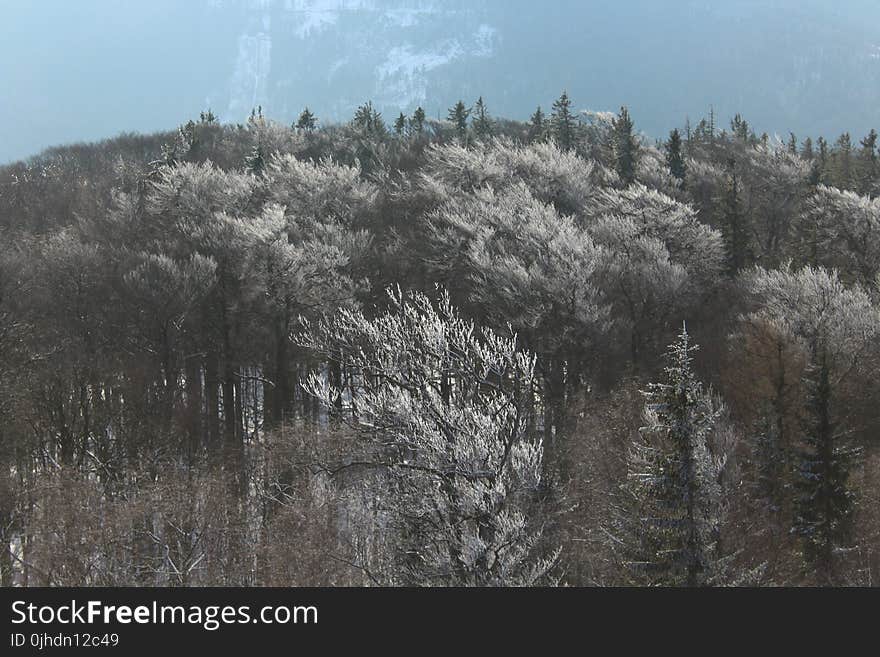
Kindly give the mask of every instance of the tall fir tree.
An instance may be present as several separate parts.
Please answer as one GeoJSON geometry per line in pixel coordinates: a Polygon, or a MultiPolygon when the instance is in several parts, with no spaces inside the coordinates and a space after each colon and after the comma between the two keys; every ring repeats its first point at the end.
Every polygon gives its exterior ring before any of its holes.
{"type": "Polygon", "coordinates": [[[878,134],[876,130],[872,129],[867,136],[860,141],[858,183],[858,190],[861,195],[869,195],[876,185],[878,174],[878,134]]]}
{"type": "Polygon", "coordinates": [[[540,106],[538,106],[530,118],[528,128],[528,139],[529,143],[533,143],[543,141],[546,135],[547,126],[545,116],[540,106]]]}
{"type": "Polygon", "coordinates": [[[693,373],[691,354],[696,350],[684,326],[677,339],[669,348],[663,382],[649,385],[644,393],[646,425],[640,429],[640,436],[632,444],[628,457],[625,511],[616,540],[633,583],[669,586],[707,586],[724,582],[729,559],[720,557],[718,547],[723,510],[720,476],[724,460],[714,455],[711,442],[721,411],[693,373]]]}
{"type": "Polygon", "coordinates": [[[613,147],[615,162],[615,170],[625,184],[630,186],[635,180],[639,154],[639,146],[637,138],[634,132],[634,124],[627,107],[623,106],[612,124],[613,136],[613,147]]]}
{"type": "Polygon", "coordinates": [[[735,158],[731,157],[728,161],[727,170],[727,179],[725,183],[719,205],[721,214],[720,222],[727,252],[727,259],[728,273],[733,277],[745,267],[750,259],[747,219],[747,215],[741,206],[739,177],[735,158]]]}
{"type": "Polygon", "coordinates": [[[669,138],[665,144],[666,158],[666,162],[673,176],[680,181],[684,181],[686,172],[686,168],[682,152],[682,143],[681,136],[678,129],[674,129],[670,134],[669,138]]]}
{"type": "Polygon", "coordinates": [[[411,136],[420,137],[424,134],[426,115],[424,109],[419,105],[413,113],[409,123],[411,136]]]}
{"type": "Polygon", "coordinates": [[[478,139],[485,140],[492,136],[493,132],[493,122],[481,95],[473,108],[473,113],[472,125],[474,132],[478,139]]]}
{"type": "Polygon", "coordinates": [[[813,161],[814,157],[813,143],[811,138],[807,137],[804,141],[802,145],[801,151],[801,155],[804,159],[808,161],[813,161]]]}
{"type": "Polygon", "coordinates": [[[463,101],[459,100],[448,112],[447,118],[453,125],[460,142],[465,142],[467,138],[468,126],[468,120],[471,110],[464,105],[463,101]]]}
{"type": "Polygon", "coordinates": [[[853,160],[852,156],[853,148],[851,136],[849,132],[845,132],[836,140],[833,156],[834,164],[832,181],[834,186],[843,190],[851,190],[853,187],[853,160]]]}
{"type": "Polygon", "coordinates": [[[571,101],[566,91],[563,91],[561,97],[554,102],[552,109],[551,122],[552,134],[558,146],[564,150],[571,150],[576,147],[577,137],[577,121],[571,110],[571,101]]]}
{"type": "Polygon", "coordinates": [[[852,460],[857,451],[840,445],[838,429],[832,414],[832,389],[830,368],[825,353],[813,353],[813,359],[807,369],[806,382],[807,394],[806,415],[803,421],[803,434],[804,448],[800,454],[796,486],[798,492],[793,531],[803,539],[805,562],[819,577],[821,584],[837,584],[835,552],[849,546],[852,535],[853,493],[846,487],[852,460]]]}
{"type": "Polygon", "coordinates": [[[395,121],[393,126],[394,132],[399,138],[405,135],[406,130],[408,122],[406,117],[402,111],[395,121]]]}
{"type": "Polygon", "coordinates": [[[308,107],[305,107],[299,117],[295,125],[296,129],[308,132],[311,132],[315,130],[317,126],[317,118],[308,107]]]}

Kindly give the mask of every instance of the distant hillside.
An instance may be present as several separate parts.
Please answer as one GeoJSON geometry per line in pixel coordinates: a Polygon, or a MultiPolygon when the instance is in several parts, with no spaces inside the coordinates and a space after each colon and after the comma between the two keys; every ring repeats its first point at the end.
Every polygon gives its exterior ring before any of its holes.
{"type": "Polygon", "coordinates": [[[697,0],[604,2],[597,0],[557,0],[549,4],[511,0],[187,0],[38,0],[22,2],[2,1],[0,28],[0,83],[4,89],[0,112],[0,162],[25,157],[53,144],[106,137],[133,128],[145,132],[169,127],[209,106],[225,121],[242,121],[256,104],[274,118],[292,120],[307,103],[322,120],[347,120],[358,104],[370,98],[387,118],[423,104],[429,116],[441,115],[460,97],[471,103],[481,94],[495,114],[525,118],[539,102],[546,107],[566,87],[579,109],[613,109],[627,103],[644,131],[659,136],[714,104],[721,121],[740,111],[761,131],[834,136],[842,127],[860,135],[876,124],[880,97],[880,32],[880,4],[873,0],[851,0],[837,4],[819,0],[697,0]]]}

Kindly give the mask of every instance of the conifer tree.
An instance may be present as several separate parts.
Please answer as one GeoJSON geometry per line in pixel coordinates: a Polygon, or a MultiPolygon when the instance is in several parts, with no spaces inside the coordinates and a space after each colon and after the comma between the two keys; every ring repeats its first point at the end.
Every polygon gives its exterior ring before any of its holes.
{"type": "Polygon", "coordinates": [[[665,143],[666,157],[666,162],[673,176],[680,181],[684,181],[686,170],[684,160],[682,154],[682,143],[681,136],[677,128],[670,133],[670,139],[665,143]]]}
{"type": "Polygon", "coordinates": [[[530,143],[538,142],[544,139],[546,132],[546,123],[545,116],[540,106],[538,106],[530,118],[529,122],[528,137],[529,144],[530,143]]]}
{"type": "Polygon", "coordinates": [[[551,121],[552,133],[559,147],[563,150],[571,150],[575,147],[577,139],[577,126],[576,119],[571,111],[571,101],[566,91],[563,91],[561,96],[553,104],[551,121]]]}
{"type": "Polygon", "coordinates": [[[411,134],[417,137],[421,137],[423,133],[426,116],[424,109],[420,106],[416,108],[410,121],[410,128],[411,134]]]}
{"type": "Polygon", "coordinates": [[[793,132],[790,132],[789,140],[787,146],[789,153],[796,155],[798,154],[797,137],[793,132]]]}
{"type": "Polygon", "coordinates": [[[731,122],[731,129],[736,139],[744,143],[748,143],[753,137],[753,136],[748,123],[738,112],[731,122]]]}
{"type": "Polygon", "coordinates": [[[728,163],[728,177],[720,201],[722,233],[724,237],[727,251],[727,262],[729,275],[734,275],[746,265],[749,258],[749,234],[747,224],[747,216],[741,206],[739,181],[735,159],[731,157],[728,163]]]}
{"type": "Polygon", "coordinates": [[[677,339],[668,349],[664,382],[649,385],[643,394],[646,400],[644,415],[646,421],[629,452],[625,507],[627,515],[621,521],[621,535],[617,537],[623,549],[622,557],[634,582],[651,585],[680,586],[705,586],[723,582],[728,560],[718,555],[718,539],[723,512],[720,481],[724,460],[713,454],[712,439],[721,411],[693,373],[691,354],[696,350],[684,326],[677,339]]]}
{"type": "Polygon", "coordinates": [[[638,163],[639,147],[637,139],[634,133],[634,125],[627,108],[623,106],[612,124],[613,136],[613,148],[615,160],[615,168],[622,181],[627,185],[634,183],[638,163]]]}
{"type": "Polygon", "coordinates": [[[845,132],[840,136],[835,144],[834,150],[833,184],[837,188],[845,190],[851,190],[853,181],[852,140],[849,132],[845,132]]]}
{"type": "Polygon", "coordinates": [[[315,116],[307,106],[300,115],[295,125],[296,129],[308,132],[314,131],[317,126],[317,120],[315,116]]]}
{"type": "Polygon", "coordinates": [[[365,135],[380,138],[387,134],[387,129],[380,113],[373,106],[371,100],[363,105],[359,106],[352,121],[353,126],[365,135]]]}
{"type": "Polygon", "coordinates": [[[465,143],[467,136],[468,124],[468,120],[471,110],[464,105],[463,101],[459,100],[453,107],[449,109],[447,118],[453,125],[460,141],[465,143]]]}
{"type": "Polygon", "coordinates": [[[801,151],[801,155],[804,159],[808,161],[812,161],[814,157],[813,144],[812,140],[809,136],[804,140],[801,151]]]}
{"type": "Polygon", "coordinates": [[[860,194],[867,195],[871,192],[877,178],[878,172],[878,134],[876,130],[872,129],[866,137],[860,141],[861,147],[859,155],[859,182],[858,190],[860,194]]]}
{"type": "Polygon", "coordinates": [[[395,121],[393,126],[395,134],[399,137],[403,136],[406,130],[407,124],[407,119],[403,112],[401,112],[395,121]]]}
{"type": "Polygon", "coordinates": [[[473,117],[472,124],[474,132],[478,139],[486,139],[492,136],[493,132],[493,123],[481,95],[473,108],[473,117]]]}

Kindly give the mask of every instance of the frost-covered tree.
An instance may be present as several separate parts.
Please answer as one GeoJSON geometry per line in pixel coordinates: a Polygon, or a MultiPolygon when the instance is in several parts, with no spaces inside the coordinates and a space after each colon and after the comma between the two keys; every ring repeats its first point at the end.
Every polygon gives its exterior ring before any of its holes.
{"type": "Polygon", "coordinates": [[[855,428],[848,424],[847,412],[841,401],[841,393],[862,375],[864,355],[880,334],[880,315],[867,294],[860,287],[846,288],[834,272],[807,267],[799,271],[767,271],[757,268],[744,278],[745,287],[760,307],[745,319],[752,323],[762,322],[797,341],[804,355],[803,392],[805,401],[802,409],[796,481],[797,494],[792,529],[802,539],[804,559],[822,583],[839,582],[844,575],[838,567],[841,550],[852,547],[852,529],[853,494],[848,485],[848,477],[856,451],[850,439],[855,428]]]}
{"type": "Polygon", "coordinates": [[[307,389],[355,431],[364,444],[363,465],[380,471],[378,494],[395,550],[385,583],[417,585],[531,585],[544,582],[557,556],[536,554],[542,527],[532,507],[541,482],[543,448],[539,438],[527,434],[534,357],[518,348],[515,338],[504,338],[489,330],[478,331],[472,323],[459,316],[444,293],[435,305],[425,295],[389,290],[390,310],[371,320],[359,312],[344,310],[317,324],[301,339],[329,359],[337,358],[354,376],[348,391],[333,387],[324,376],[312,375],[307,389]]]}
{"type": "Polygon", "coordinates": [[[713,447],[713,435],[722,410],[710,394],[705,391],[693,372],[691,354],[695,349],[685,328],[668,350],[664,382],[649,385],[645,393],[645,424],[629,450],[623,500],[618,552],[633,583],[668,586],[708,586],[724,583],[729,559],[718,555],[720,527],[724,512],[720,476],[726,458],[713,447]]]}
{"type": "Polygon", "coordinates": [[[487,189],[477,193],[475,198],[447,203],[429,216],[428,235],[431,250],[428,258],[434,278],[445,283],[494,326],[511,326],[522,338],[528,348],[540,356],[539,371],[545,392],[546,403],[544,425],[549,437],[562,430],[565,398],[573,394],[587,373],[589,358],[611,326],[609,310],[597,285],[597,274],[603,255],[586,232],[548,205],[535,198],[524,184],[497,193],[487,189]]]}
{"type": "Polygon", "coordinates": [[[803,263],[837,269],[844,281],[860,283],[865,289],[870,289],[880,269],[880,199],[874,199],[854,193],[820,185],[804,205],[804,211],[796,220],[793,230],[793,254],[803,263]]]}

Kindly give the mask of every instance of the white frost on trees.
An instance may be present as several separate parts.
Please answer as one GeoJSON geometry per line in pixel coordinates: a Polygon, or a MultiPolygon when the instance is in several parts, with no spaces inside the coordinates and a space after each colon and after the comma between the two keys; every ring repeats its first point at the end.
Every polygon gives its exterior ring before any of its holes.
{"type": "Polygon", "coordinates": [[[527,435],[530,390],[535,358],[517,347],[515,338],[504,338],[489,330],[477,331],[472,322],[461,319],[444,293],[435,307],[425,295],[390,290],[390,310],[371,321],[359,311],[344,310],[314,326],[300,339],[329,359],[339,358],[353,377],[351,395],[335,388],[322,376],[313,373],[307,387],[327,409],[332,409],[364,440],[367,464],[384,472],[383,487],[375,492],[382,500],[397,548],[390,583],[425,585],[531,585],[544,581],[557,556],[536,555],[541,529],[531,510],[541,482],[543,448],[540,440],[527,435]]]}

